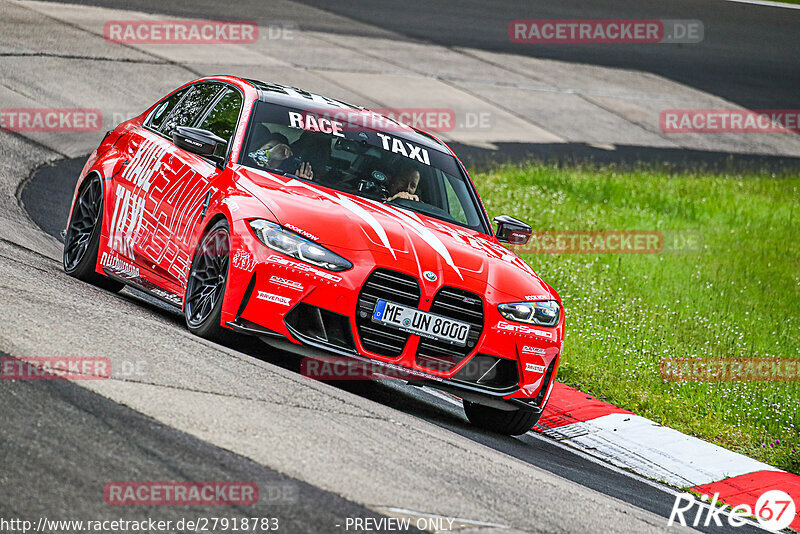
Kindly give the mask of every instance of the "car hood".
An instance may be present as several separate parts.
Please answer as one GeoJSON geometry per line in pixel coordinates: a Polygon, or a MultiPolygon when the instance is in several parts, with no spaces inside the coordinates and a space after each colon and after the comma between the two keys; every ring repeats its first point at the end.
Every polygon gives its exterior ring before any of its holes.
{"type": "Polygon", "coordinates": [[[558,299],[556,293],[522,260],[504,247],[491,236],[414,212],[292,178],[241,166],[237,171],[239,185],[262,202],[280,224],[347,257],[347,251],[367,251],[378,265],[416,274],[421,280],[426,270],[436,273],[443,284],[486,291],[488,285],[512,299],[525,300],[558,299]]]}

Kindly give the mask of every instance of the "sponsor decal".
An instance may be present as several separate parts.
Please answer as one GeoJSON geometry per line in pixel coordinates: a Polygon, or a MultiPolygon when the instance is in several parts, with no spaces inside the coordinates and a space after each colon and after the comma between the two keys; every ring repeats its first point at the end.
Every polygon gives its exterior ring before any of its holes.
{"type": "Polygon", "coordinates": [[[299,282],[276,276],[271,276],[270,281],[271,283],[295,290],[300,291],[304,290],[304,286],[299,282]]]}
{"type": "Polygon", "coordinates": [[[191,264],[190,242],[192,238],[191,231],[200,217],[207,194],[218,191],[210,183],[214,170],[210,164],[205,171],[180,159],[175,147],[165,140],[145,132],[144,137],[134,136],[132,143],[135,154],[115,179],[114,209],[111,217],[108,247],[126,257],[141,263],[152,263],[179,279],[185,279],[191,264]]]}
{"type": "Polygon", "coordinates": [[[285,257],[274,254],[267,258],[268,262],[288,267],[296,271],[307,273],[315,277],[320,278],[328,282],[337,283],[341,282],[342,278],[329,272],[324,271],[308,264],[293,261],[285,257]]]}
{"type": "Polygon", "coordinates": [[[244,271],[248,272],[252,272],[257,264],[257,260],[253,257],[251,253],[245,250],[241,249],[235,253],[231,259],[233,266],[244,271]]]}
{"type": "Polygon", "coordinates": [[[732,527],[738,527],[748,524],[747,518],[755,516],[760,526],[775,533],[789,527],[796,516],[796,504],[789,494],[780,490],[769,490],[762,494],[757,500],[753,508],[748,504],[739,504],[729,510],[720,506],[719,493],[714,493],[709,502],[709,495],[705,494],[698,500],[694,495],[687,493],[677,495],[666,526],[677,524],[696,527],[702,525],[708,528],[712,523],[721,528],[725,522],[732,527]]]}
{"type": "Polygon", "coordinates": [[[522,347],[521,351],[522,353],[531,354],[535,354],[544,355],[547,351],[543,348],[535,347],[526,345],[522,347]]]}
{"type": "Polygon", "coordinates": [[[154,176],[159,172],[164,164],[163,158],[169,151],[168,147],[157,142],[148,140],[144,140],[139,146],[136,153],[129,163],[122,172],[121,177],[130,182],[137,188],[144,192],[149,192],[154,176]]]}
{"type": "Polygon", "coordinates": [[[252,482],[224,482],[220,481],[194,482],[115,481],[105,484],[103,493],[105,503],[109,505],[189,505],[193,506],[210,505],[252,505],[257,503],[259,498],[259,489],[257,484],[252,482]]]}
{"type": "Polygon", "coordinates": [[[530,302],[535,301],[545,300],[549,300],[551,299],[550,295],[546,294],[537,294],[535,295],[527,295],[524,297],[526,301],[530,302]]]}
{"type": "Polygon", "coordinates": [[[541,330],[522,324],[515,324],[503,321],[499,321],[496,326],[496,329],[502,332],[510,333],[514,333],[526,335],[532,335],[552,339],[554,338],[554,333],[552,332],[541,330]]]}
{"type": "Polygon", "coordinates": [[[376,132],[382,143],[383,149],[394,153],[401,154],[406,157],[420,162],[430,166],[429,152],[425,149],[415,145],[407,141],[384,134],[376,132]]]}
{"type": "Polygon", "coordinates": [[[111,225],[111,231],[108,242],[108,247],[128,257],[135,259],[133,248],[141,228],[145,205],[145,196],[150,190],[154,176],[161,171],[164,156],[168,153],[167,147],[155,142],[145,140],[139,146],[135,155],[121,173],[121,178],[133,184],[133,189],[129,189],[122,184],[117,185],[115,193],[115,205],[111,225]]]}
{"type": "Polygon", "coordinates": [[[225,205],[227,205],[231,212],[233,213],[237,212],[240,208],[238,204],[235,200],[229,198],[225,198],[222,203],[225,205]]]}
{"type": "Polygon", "coordinates": [[[293,231],[308,239],[315,241],[317,241],[320,239],[318,237],[298,227],[288,223],[283,225],[284,227],[293,231]]]}
{"type": "Polygon", "coordinates": [[[101,266],[117,275],[121,275],[130,278],[140,278],[140,270],[134,264],[124,261],[117,255],[113,253],[103,252],[101,259],[101,266]]]}
{"type": "Polygon", "coordinates": [[[4,131],[25,132],[61,132],[65,133],[84,132],[92,132],[101,130],[103,122],[102,112],[98,109],[60,108],[2,108],[0,112],[0,130],[4,131]]]}
{"type": "Polygon", "coordinates": [[[342,132],[344,127],[342,123],[331,119],[327,117],[317,117],[312,114],[306,114],[294,112],[289,112],[289,126],[313,132],[319,132],[329,134],[340,137],[345,137],[342,132]]]}
{"type": "Polygon", "coordinates": [[[545,366],[531,363],[526,363],[526,365],[525,370],[537,373],[543,373],[545,370],[545,366]]]}
{"type": "Polygon", "coordinates": [[[111,224],[111,230],[108,241],[108,247],[128,257],[135,259],[133,249],[142,221],[145,198],[136,194],[121,184],[117,184],[115,197],[116,201],[111,224]]]}
{"type": "Polygon", "coordinates": [[[178,306],[181,306],[183,302],[181,297],[177,295],[156,287],[151,289],[150,288],[150,292],[178,306]]]}
{"type": "Polygon", "coordinates": [[[258,291],[257,299],[275,303],[287,306],[291,304],[291,298],[277,295],[263,291],[258,291]]]}
{"type": "Polygon", "coordinates": [[[0,379],[5,380],[95,380],[106,379],[111,376],[111,360],[106,357],[1,357],[0,362],[0,379]]]}

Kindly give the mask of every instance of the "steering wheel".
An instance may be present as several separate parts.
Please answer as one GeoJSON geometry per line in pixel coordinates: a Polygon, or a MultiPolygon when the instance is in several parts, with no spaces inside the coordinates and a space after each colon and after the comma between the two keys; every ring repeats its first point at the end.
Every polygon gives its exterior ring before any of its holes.
{"type": "Polygon", "coordinates": [[[384,185],[387,180],[386,176],[382,171],[374,170],[366,177],[361,179],[358,184],[358,191],[369,196],[382,199],[388,196],[388,191],[384,185]]]}

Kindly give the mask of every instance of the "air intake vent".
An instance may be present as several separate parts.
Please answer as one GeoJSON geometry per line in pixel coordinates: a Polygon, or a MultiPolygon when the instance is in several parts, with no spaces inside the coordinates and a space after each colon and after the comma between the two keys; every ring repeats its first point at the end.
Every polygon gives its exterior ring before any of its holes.
{"type": "Polygon", "coordinates": [[[382,299],[413,307],[418,307],[420,299],[420,290],[418,282],[414,277],[401,273],[384,269],[378,269],[373,272],[363,286],[358,299],[356,318],[357,331],[362,344],[366,350],[383,356],[395,358],[400,356],[410,335],[406,333],[381,324],[372,322],[371,318],[377,301],[382,299]]]}
{"type": "Polygon", "coordinates": [[[285,321],[292,333],[302,341],[308,340],[340,348],[351,350],[355,349],[352,334],[348,317],[305,303],[300,303],[286,316],[285,321]]]}
{"type": "Polygon", "coordinates": [[[482,354],[477,354],[454,375],[453,379],[478,385],[498,390],[513,389],[518,386],[519,378],[516,360],[503,358],[482,354]]]}
{"type": "Polygon", "coordinates": [[[428,339],[421,338],[416,357],[416,363],[421,366],[441,372],[448,372],[473,351],[481,335],[484,321],[484,316],[482,299],[476,294],[456,288],[444,287],[436,294],[430,312],[469,323],[471,327],[466,346],[462,347],[428,339]]]}

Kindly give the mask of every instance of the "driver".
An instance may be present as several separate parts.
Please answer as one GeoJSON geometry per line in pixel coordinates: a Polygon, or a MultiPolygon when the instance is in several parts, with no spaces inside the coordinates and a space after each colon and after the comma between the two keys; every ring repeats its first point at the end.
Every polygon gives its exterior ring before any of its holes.
{"type": "Polygon", "coordinates": [[[397,199],[405,199],[415,201],[420,201],[419,197],[416,193],[420,178],[420,172],[411,164],[404,163],[400,165],[396,173],[393,174],[386,186],[388,194],[384,201],[391,201],[397,199]]]}
{"type": "MultiPolygon", "coordinates": [[[[279,133],[271,133],[264,144],[255,152],[250,153],[250,157],[260,166],[270,169],[279,169],[282,163],[293,156],[293,152],[289,145],[288,139],[283,135],[279,133]]],[[[313,180],[313,171],[310,163],[303,162],[294,174],[299,177],[309,180],[313,180]]]]}

